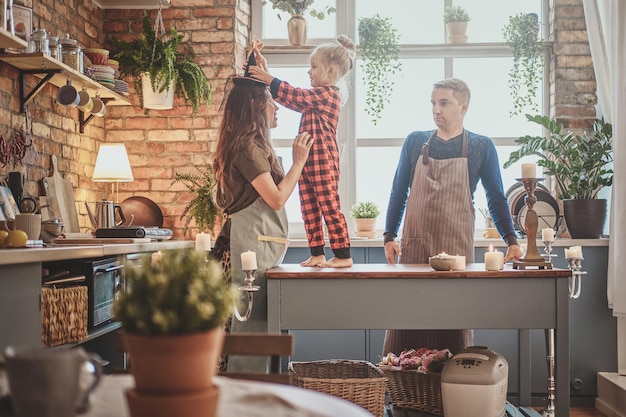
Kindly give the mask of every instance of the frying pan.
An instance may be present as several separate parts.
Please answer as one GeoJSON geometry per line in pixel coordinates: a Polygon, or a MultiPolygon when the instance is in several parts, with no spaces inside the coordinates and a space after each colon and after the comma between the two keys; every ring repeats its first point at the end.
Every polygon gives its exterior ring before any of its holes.
{"type": "MultiPolygon", "coordinates": [[[[148,198],[141,196],[133,196],[126,199],[120,203],[121,208],[126,218],[130,223],[130,219],[134,217],[132,224],[133,226],[154,227],[163,227],[163,213],[157,204],[148,198]]],[[[127,226],[127,224],[122,226],[127,226]]]]}

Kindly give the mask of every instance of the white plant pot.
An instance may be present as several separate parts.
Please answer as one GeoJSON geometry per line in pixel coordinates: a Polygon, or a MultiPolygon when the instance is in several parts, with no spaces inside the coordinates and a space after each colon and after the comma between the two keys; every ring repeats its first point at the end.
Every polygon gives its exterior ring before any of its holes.
{"type": "Polygon", "coordinates": [[[147,109],[154,109],[161,110],[172,109],[173,105],[175,89],[174,82],[171,83],[170,87],[162,92],[155,92],[152,88],[149,76],[146,74],[142,74],[142,85],[143,107],[147,109]]]}

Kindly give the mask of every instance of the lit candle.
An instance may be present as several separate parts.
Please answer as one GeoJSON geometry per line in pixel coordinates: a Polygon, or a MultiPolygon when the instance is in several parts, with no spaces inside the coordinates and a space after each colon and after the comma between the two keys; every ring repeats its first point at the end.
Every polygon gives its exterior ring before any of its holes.
{"type": "Polygon", "coordinates": [[[195,244],[196,250],[208,252],[211,251],[211,247],[212,243],[211,238],[211,234],[207,233],[201,233],[203,232],[196,234],[195,240],[195,244]]]}
{"type": "Polygon", "coordinates": [[[151,262],[153,266],[155,266],[159,264],[163,256],[163,253],[160,251],[156,251],[158,252],[153,252],[151,256],[151,262]]]}
{"type": "Polygon", "coordinates": [[[522,178],[536,178],[536,164],[534,163],[522,163],[522,178]]]}
{"type": "Polygon", "coordinates": [[[466,257],[457,255],[455,258],[455,263],[453,269],[454,270],[460,271],[464,271],[466,268],[466,257]]]}
{"type": "Polygon", "coordinates": [[[251,251],[247,251],[242,253],[241,256],[242,270],[245,271],[253,271],[257,270],[257,264],[256,253],[251,251]]]}
{"type": "Polygon", "coordinates": [[[542,229],[542,241],[545,242],[553,242],[555,239],[555,231],[551,228],[546,228],[542,229]]]}
{"type": "MultiPolygon", "coordinates": [[[[490,250],[490,251],[485,253],[485,269],[489,271],[498,271],[502,269],[504,264],[504,254],[496,250],[495,251],[490,250]]],[[[494,249],[491,245],[489,249],[494,249]]]]}

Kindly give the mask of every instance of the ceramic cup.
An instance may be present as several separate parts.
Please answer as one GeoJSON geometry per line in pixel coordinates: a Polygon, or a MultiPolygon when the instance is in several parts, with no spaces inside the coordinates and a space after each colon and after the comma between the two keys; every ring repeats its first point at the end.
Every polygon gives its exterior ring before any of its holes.
{"type": "Polygon", "coordinates": [[[103,117],[106,113],[106,106],[103,101],[99,97],[95,97],[94,99],[93,97],[93,107],[91,110],[91,112],[94,116],[99,117],[103,117]]]}
{"type": "Polygon", "coordinates": [[[486,228],[483,234],[483,237],[486,238],[499,238],[500,236],[496,228],[486,228]]]}
{"type": "Polygon", "coordinates": [[[79,92],[76,88],[71,85],[71,80],[68,80],[65,86],[58,89],[57,94],[57,101],[61,104],[65,106],[73,108],[77,106],[79,102],[80,98],[79,92]]]}
{"type": "Polygon", "coordinates": [[[41,214],[27,213],[22,214],[16,214],[14,222],[14,228],[20,230],[24,231],[27,235],[29,240],[35,240],[39,239],[41,232],[41,214]]]}
{"type": "Polygon", "coordinates": [[[19,348],[8,346],[4,353],[13,410],[16,417],[73,417],[78,413],[86,411],[89,393],[99,384],[102,372],[101,360],[94,354],[89,354],[81,348],[53,349],[31,348],[19,348]],[[89,381],[85,382],[88,377],[89,381]]]}
{"type": "Polygon", "coordinates": [[[86,90],[83,89],[78,93],[79,97],[79,101],[77,106],[79,110],[80,110],[85,113],[89,113],[92,109],[94,104],[93,101],[86,90]]]}

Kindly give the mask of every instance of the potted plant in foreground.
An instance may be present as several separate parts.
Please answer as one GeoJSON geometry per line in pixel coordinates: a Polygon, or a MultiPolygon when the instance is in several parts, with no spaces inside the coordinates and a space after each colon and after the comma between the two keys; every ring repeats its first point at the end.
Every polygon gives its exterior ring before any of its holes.
{"type": "MultiPolygon", "coordinates": [[[[174,26],[169,34],[157,34],[147,13],[145,13],[142,22],[142,37],[131,42],[125,42],[118,39],[113,40],[112,55],[119,63],[119,70],[122,76],[129,76],[135,80],[135,88],[139,95],[145,108],[165,109],[172,108],[171,100],[166,104],[160,104],[146,105],[146,94],[151,90],[155,92],[162,93],[172,88],[175,93],[183,98],[186,104],[192,106],[192,113],[196,114],[202,103],[210,104],[212,100],[212,93],[208,80],[201,67],[192,60],[194,53],[191,45],[181,43],[184,37],[174,26]],[[140,89],[140,82],[149,84],[140,89]]],[[[172,92],[169,98],[173,98],[172,92]]]]}
{"type": "Polygon", "coordinates": [[[447,39],[448,43],[466,43],[468,38],[466,34],[467,30],[467,24],[471,19],[467,11],[462,6],[449,6],[444,9],[443,19],[446,26],[447,39]]]}
{"type": "Polygon", "coordinates": [[[213,416],[209,411],[214,410],[217,394],[212,381],[217,369],[218,358],[223,344],[223,325],[233,309],[237,292],[227,284],[221,267],[217,262],[207,261],[206,254],[192,249],[179,249],[143,256],[138,264],[128,265],[126,269],[126,288],[114,305],[116,318],[123,325],[122,342],[129,356],[130,368],[135,380],[135,389],[127,391],[128,406],[133,417],[163,415],[157,411],[166,397],[178,415],[192,415],[213,416]],[[207,410],[200,415],[196,411],[203,408],[207,410]]]}
{"type": "Polygon", "coordinates": [[[598,199],[598,193],[603,187],[612,186],[613,171],[609,164],[613,161],[612,144],[612,125],[600,119],[595,120],[591,129],[578,134],[571,131],[565,131],[562,124],[546,116],[538,115],[527,115],[528,120],[544,127],[549,134],[545,136],[524,136],[515,141],[522,147],[510,154],[509,159],[503,164],[506,169],[525,156],[534,155],[539,157],[537,165],[544,168],[544,173],[554,177],[558,187],[558,197],[562,199],[566,224],[572,238],[597,238],[601,236],[606,217],[606,199],[598,199]]]}
{"type": "Polygon", "coordinates": [[[356,228],[356,236],[370,238],[376,238],[375,226],[377,217],[380,213],[380,211],[376,204],[370,201],[356,203],[351,209],[351,217],[354,217],[356,228]]]}

